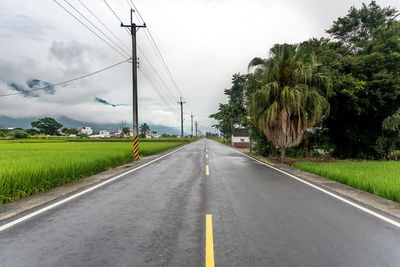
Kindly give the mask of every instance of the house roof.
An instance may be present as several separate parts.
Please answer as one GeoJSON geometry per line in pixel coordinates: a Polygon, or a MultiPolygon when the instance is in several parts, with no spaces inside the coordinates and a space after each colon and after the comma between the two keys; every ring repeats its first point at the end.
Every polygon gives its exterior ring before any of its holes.
{"type": "Polygon", "coordinates": [[[237,137],[247,137],[249,136],[248,131],[247,129],[243,128],[234,128],[232,132],[232,136],[237,137]]]}

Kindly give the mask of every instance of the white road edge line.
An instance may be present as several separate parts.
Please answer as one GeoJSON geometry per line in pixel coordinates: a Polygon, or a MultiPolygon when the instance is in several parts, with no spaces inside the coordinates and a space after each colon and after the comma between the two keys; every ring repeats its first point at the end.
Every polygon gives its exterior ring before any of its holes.
{"type": "Polygon", "coordinates": [[[348,200],[340,196],[326,190],[320,187],[306,181],[291,174],[277,168],[265,163],[251,157],[245,154],[230,147],[228,148],[230,148],[236,152],[253,160],[266,166],[284,174],[311,187],[327,194],[352,206],[357,208],[367,213],[387,222],[391,224],[400,228],[400,223],[396,221],[386,217],[380,214],[362,206],[358,204],[348,200]]]}
{"type": "Polygon", "coordinates": [[[164,155],[157,158],[140,166],[109,179],[96,185],[80,192],[70,196],[57,202],[40,209],[22,217],[0,226],[0,232],[9,228],[24,221],[29,219],[46,211],[61,205],[80,196],[85,194],[105,185],[126,175],[133,172],[138,170],[161,159],[179,151],[188,146],[186,145],[182,147],[164,155]]]}

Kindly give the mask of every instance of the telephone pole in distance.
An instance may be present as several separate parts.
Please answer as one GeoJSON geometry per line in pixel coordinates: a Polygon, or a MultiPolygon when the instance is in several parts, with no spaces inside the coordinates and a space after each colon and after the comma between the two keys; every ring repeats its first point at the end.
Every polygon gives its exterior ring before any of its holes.
{"type": "Polygon", "coordinates": [[[181,143],[183,144],[184,133],[183,132],[183,104],[187,103],[182,101],[182,97],[180,97],[180,101],[178,103],[180,104],[181,108],[181,143]]]}
{"type": "Polygon", "coordinates": [[[129,11],[131,12],[130,17],[131,21],[130,25],[124,25],[121,21],[121,27],[129,27],[131,32],[132,42],[132,76],[133,98],[133,105],[132,103],[133,109],[133,152],[135,161],[139,159],[139,151],[138,128],[138,110],[137,75],[137,59],[136,38],[136,34],[137,28],[142,28],[146,27],[146,24],[142,25],[136,25],[133,21],[133,14],[134,10],[132,9],[129,11]]]}
{"type": "Polygon", "coordinates": [[[191,114],[191,138],[193,138],[193,114],[191,114]]]}
{"type": "Polygon", "coordinates": [[[196,120],[195,125],[196,139],[198,136],[198,123],[196,120]]]}

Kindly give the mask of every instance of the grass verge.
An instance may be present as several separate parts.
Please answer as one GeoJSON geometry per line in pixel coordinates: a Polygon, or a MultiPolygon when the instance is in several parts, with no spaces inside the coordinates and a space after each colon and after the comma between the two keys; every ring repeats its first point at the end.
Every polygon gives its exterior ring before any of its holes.
{"type": "MultiPolygon", "coordinates": [[[[62,185],[106,170],[132,161],[132,144],[129,142],[94,142],[82,143],[0,143],[0,204],[5,203],[62,185]]],[[[180,145],[180,143],[172,142],[159,143],[142,142],[140,145],[140,156],[146,156],[151,155],[180,145]]]]}
{"type": "Polygon", "coordinates": [[[360,161],[362,162],[345,161],[324,163],[304,162],[299,161],[294,163],[293,166],[299,169],[339,182],[382,197],[388,199],[398,202],[400,202],[400,162],[388,161],[360,161]]]}

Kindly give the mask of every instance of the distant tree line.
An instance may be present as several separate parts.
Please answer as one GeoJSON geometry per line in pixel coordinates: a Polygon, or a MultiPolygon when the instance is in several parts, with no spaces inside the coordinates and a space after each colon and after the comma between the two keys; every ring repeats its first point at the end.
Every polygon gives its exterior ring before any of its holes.
{"type": "Polygon", "coordinates": [[[352,7],[344,17],[338,18],[326,32],[330,34],[330,38],[311,39],[298,44],[276,44],[270,49],[268,58],[255,58],[249,62],[249,74],[234,74],[231,88],[224,91],[228,98],[228,103],[219,105],[218,112],[209,116],[219,121],[216,126],[227,139],[232,133],[232,129],[238,125],[248,128],[258,153],[268,155],[280,153],[282,160],[287,152],[292,155],[300,152],[306,157],[310,148],[317,148],[328,152],[334,156],[342,158],[361,158],[368,159],[384,157],[395,160],[400,138],[400,22],[396,18],[399,12],[394,8],[388,7],[382,8],[373,0],[369,5],[363,4],[360,9],[352,7]]]}

